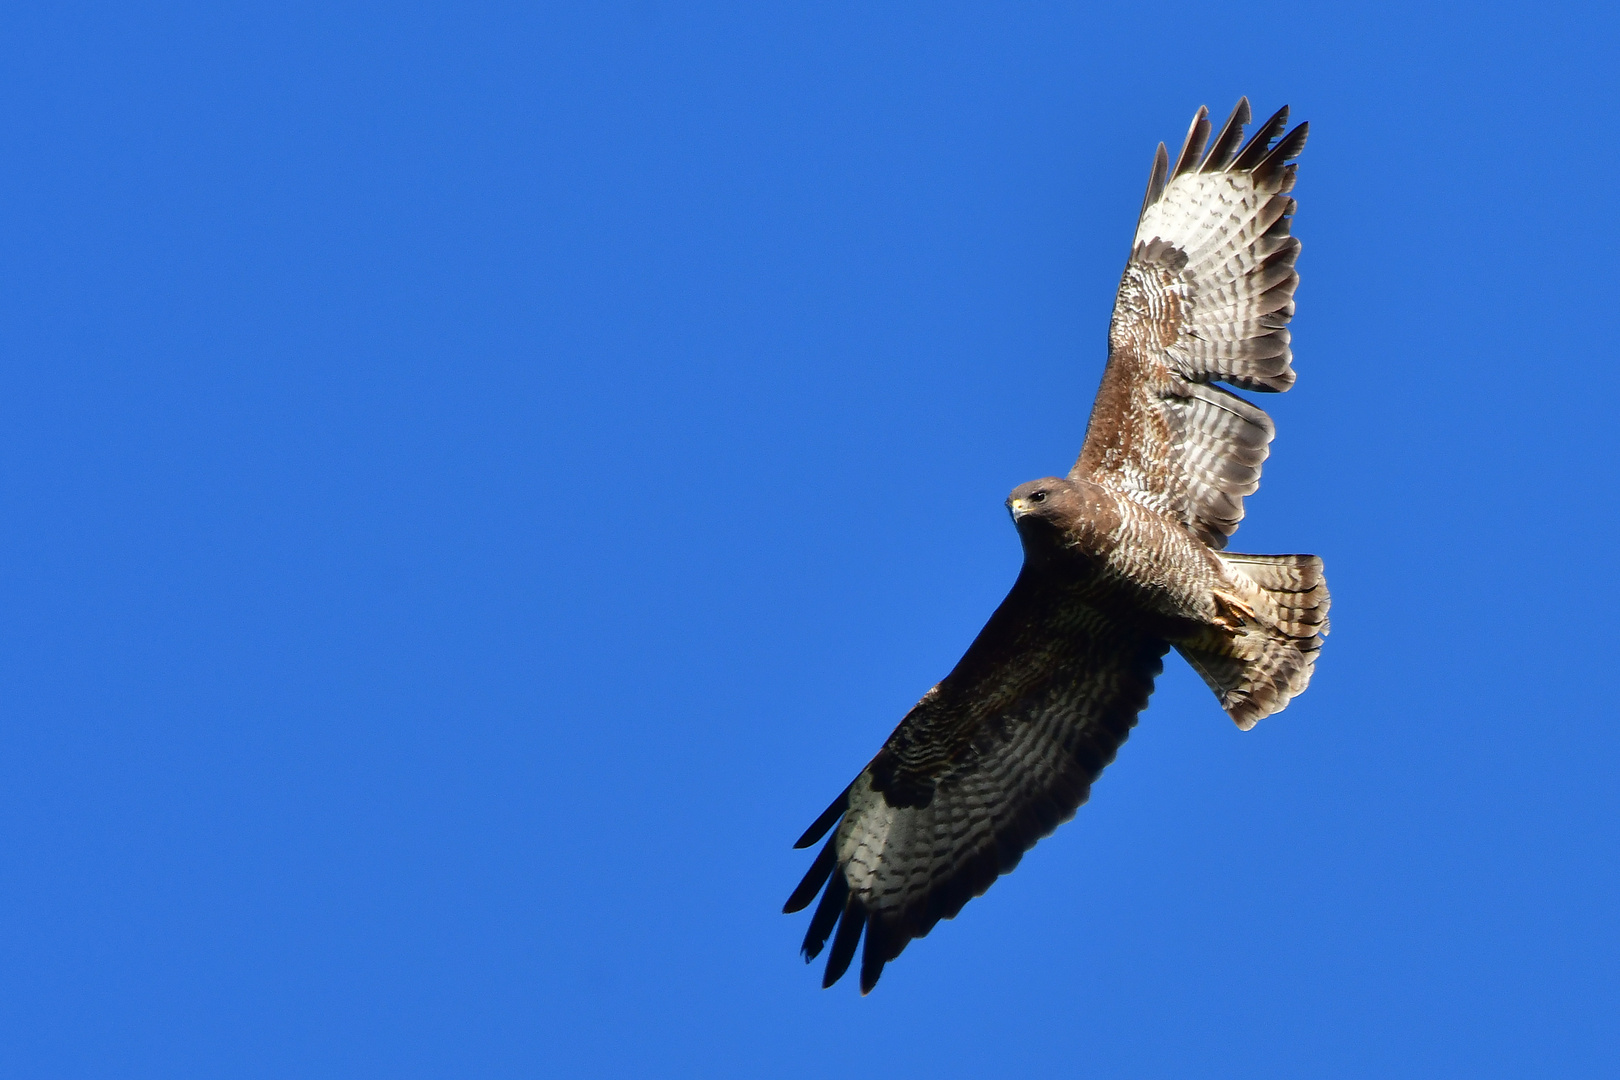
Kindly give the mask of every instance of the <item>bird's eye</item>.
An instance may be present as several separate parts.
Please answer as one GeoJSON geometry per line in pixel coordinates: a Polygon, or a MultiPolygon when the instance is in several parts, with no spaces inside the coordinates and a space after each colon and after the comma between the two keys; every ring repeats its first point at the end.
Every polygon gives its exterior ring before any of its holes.
{"type": "Polygon", "coordinates": [[[1043,490],[1035,491],[1031,496],[1031,501],[1037,503],[1044,502],[1047,496],[1047,492],[1043,490]]]}

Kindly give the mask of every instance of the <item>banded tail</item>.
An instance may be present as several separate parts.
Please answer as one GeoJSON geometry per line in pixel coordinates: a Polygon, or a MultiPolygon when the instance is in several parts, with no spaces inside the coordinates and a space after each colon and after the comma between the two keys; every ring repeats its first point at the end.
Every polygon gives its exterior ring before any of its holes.
{"type": "Polygon", "coordinates": [[[1323,573],[1323,561],[1315,555],[1256,555],[1222,552],[1218,555],[1240,587],[1232,594],[1216,593],[1227,626],[1211,626],[1192,640],[1177,643],[1176,648],[1216,694],[1226,712],[1243,731],[1251,728],[1261,719],[1280,711],[1309,684],[1318,652],[1329,629],[1330,596],[1323,573]]]}

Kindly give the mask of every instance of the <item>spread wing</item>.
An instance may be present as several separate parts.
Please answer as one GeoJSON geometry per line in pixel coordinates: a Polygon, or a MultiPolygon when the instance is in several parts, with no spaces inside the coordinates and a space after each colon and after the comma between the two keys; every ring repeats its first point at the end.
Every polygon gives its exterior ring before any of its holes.
{"type": "Polygon", "coordinates": [[[823,981],[829,987],[847,971],[864,930],[861,992],[873,988],[885,963],[1012,869],[1035,842],[1073,815],[1147,703],[1167,645],[1140,630],[1112,620],[1026,569],[958,665],[909,712],[872,762],[795,845],[806,848],[838,825],[783,910],[797,912],[822,893],[802,947],[807,962],[817,957],[837,926],[823,981]]]}
{"type": "Polygon", "coordinates": [[[1295,167],[1288,163],[1304,146],[1308,125],[1302,124],[1274,143],[1287,124],[1286,106],[1260,127],[1246,146],[1238,147],[1251,114],[1245,97],[1202,158],[1211,125],[1201,107],[1172,170],[1163,143],[1158,148],[1132,251],[1121,282],[1110,327],[1109,356],[1081,453],[1069,477],[1089,480],[1178,519],[1212,547],[1222,548],[1243,516],[1243,497],[1256,491],[1274,428],[1263,410],[1213,383],[1219,381],[1253,391],[1285,391],[1294,382],[1287,324],[1293,313],[1299,240],[1289,235],[1295,167]]]}

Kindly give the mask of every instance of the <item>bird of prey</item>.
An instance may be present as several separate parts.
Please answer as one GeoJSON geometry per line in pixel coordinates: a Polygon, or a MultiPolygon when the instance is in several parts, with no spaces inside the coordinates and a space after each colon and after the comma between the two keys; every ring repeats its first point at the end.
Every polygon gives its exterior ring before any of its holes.
{"type": "Polygon", "coordinates": [[[1160,143],[1110,323],[1108,357],[1078,460],[1067,475],[1023,483],[1007,500],[1025,558],[1013,587],[954,669],[911,709],[871,762],[796,842],[803,849],[832,833],[783,910],[796,913],[821,894],[801,949],[808,963],[832,940],[822,985],[830,986],[847,972],[864,932],[860,986],[870,992],[887,962],[1017,865],[1026,849],[1073,815],[1136,722],[1171,646],[1190,662],[1240,729],[1247,730],[1306,689],[1328,623],[1329,597],[1318,556],[1242,555],[1222,550],[1244,514],[1243,498],[1255,492],[1274,429],[1266,412],[1216,382],[1249,391],[1285,391],[1294,383],[1289,330],[1300,242],[1290,234],[1295,168],[1309,125],[1288,130],[1285,106],[1242,142],[1251,107],[1245,97],[1208,147],[1211,123],[1200,107],[1174,165],[1160,143]]]}

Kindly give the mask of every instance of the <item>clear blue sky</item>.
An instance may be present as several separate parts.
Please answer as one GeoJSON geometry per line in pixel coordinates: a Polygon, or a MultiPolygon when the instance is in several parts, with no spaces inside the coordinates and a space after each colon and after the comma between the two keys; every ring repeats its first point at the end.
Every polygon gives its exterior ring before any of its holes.
{"type": "Polygon", "coordinates": [[[0,1072],[9,1077],[1243,1077],[1608,1077],[1620,1074],[1620,728],[1616,722],[1616,244],[1617,22],[1607,6],[1400,4],[1377,5],[190,5],[13,5],[0,25],[0,1072]],[[798,961],[804,918],[778,914],[808,858],[788,846],[968,643],[1015,576],[1020,550],[1001,501],[1016,483],[1069,466],[1102,368],[1107,316],[1156,141],[1179,139],[1199,103],[1223,116],[1240,94],[1313,122],[1297,188],[1302,252],[1294,392],[1267,401],[1280,433],[1236,549],[1322,553],[1335,594],[1334,629],[1308,695],[1243,735],[1178,658],[1091,803],[981,899],[908,950],[868,999],[798,961]]]}

